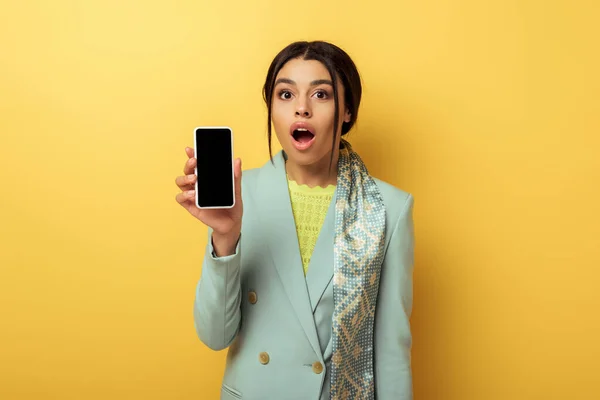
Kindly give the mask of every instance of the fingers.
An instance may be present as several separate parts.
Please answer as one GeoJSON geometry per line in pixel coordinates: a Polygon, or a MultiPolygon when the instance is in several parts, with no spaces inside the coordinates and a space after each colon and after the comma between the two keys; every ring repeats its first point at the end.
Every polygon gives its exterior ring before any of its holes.
{"type": "Polygon", "coordinates": [[[178,176],[175,181],[176,185],[182,190],[189,190],[191,186],[195,183],[196,179],[196,175],[192,174],[190,175],[182,176],[178,176]]]}
{"type": "Polygon", "coordinates": [[[183,171],[185,175],[189,175],[194,174],[194,169],[196,166],[196,159],[192,157],[188,159],[184,166],[184,167],[183,171]]]}
{"type": "Polygon", "coordinates": [[[186,154],[188,157],[189,158],[193,158],[194,156],[194,149],[187,147],[185,149],[186,154]]]}
{"type": "Polygon", "coordinates": [[[187,202],[193,200],[195,195],[195,190],[191,190],[187,191],[181,192],[176,195],[176,200],[179,204],[183,205],[187,202]]]}

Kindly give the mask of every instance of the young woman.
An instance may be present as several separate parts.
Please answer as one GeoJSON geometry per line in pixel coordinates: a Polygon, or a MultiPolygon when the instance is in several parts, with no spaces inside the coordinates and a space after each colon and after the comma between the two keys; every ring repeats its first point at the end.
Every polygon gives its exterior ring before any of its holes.
{"type": "Polygon", "coordinates": [[[268,71],[263,92],[268,111],[268,133],[270,154],[272,126],[283,149],[261,168],[244,171],[242,180],[241,160],[235,160],[236,206],[231,210],[199,210],[194,204],[194,149],[186,148],[188,158],[182,175],[175,180],[181,191],[176,200],[195,217],[208,226],[209,239],[194,303],[194,320],[199,339],[214,351],[229,348],[221,393],[221,399],[412,399],[410,314],[412,307],[413,232],[411,195],[369,175],[362,161],[344,137],[356,122],[361,96],[361,81],[354,63],[342,49],[325,42],[296,42],[283,49],[274,59],[268,71]]]}

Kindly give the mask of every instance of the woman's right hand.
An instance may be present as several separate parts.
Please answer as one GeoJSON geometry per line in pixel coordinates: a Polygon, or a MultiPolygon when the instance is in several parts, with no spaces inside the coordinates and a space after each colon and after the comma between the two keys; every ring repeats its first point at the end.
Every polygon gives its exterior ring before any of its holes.
{"type": "MultiPolygon", "coordinates": [[[[234,253],[240,235],[243,210],[241,191],[241,159],[236,159],[234,163],[235,193],[235,203],[234,207],[227,209],[201,209],[196,206],[195,201],[195,191],[194,189],[197,177],[194,173],[196,162],[193,149],[186,147],[185,151],[188,159],[183,168],[184,176],[180,176],[176,178],[176,183],[181,191],[176,197],[177,202],[185,208],[188,212],[213,230],[213,246],[217,256],[226,256],[234,253]]],[[[202,190],[201,186],[197,190],[202,190]]]]}

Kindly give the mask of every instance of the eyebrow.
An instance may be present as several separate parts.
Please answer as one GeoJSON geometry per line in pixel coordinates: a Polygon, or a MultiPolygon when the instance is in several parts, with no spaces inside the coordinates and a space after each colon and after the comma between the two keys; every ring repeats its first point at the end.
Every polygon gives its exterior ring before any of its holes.
{"type": "MultiPolygon", "coordinates": [[[[320,80],[315,80],[311,82],[311,86],[315,86],[323,84],[327,84],[328,85],[333,86],[333,84],[331,80],[325,79],[318,79],[320,80]]],[[[296,85],[296,82],[291,79],[287,78],[280,78],[278,79],[277,79],[274,86],[276,86],[281,83],[291,84],[292,85],[296,85]]]]}

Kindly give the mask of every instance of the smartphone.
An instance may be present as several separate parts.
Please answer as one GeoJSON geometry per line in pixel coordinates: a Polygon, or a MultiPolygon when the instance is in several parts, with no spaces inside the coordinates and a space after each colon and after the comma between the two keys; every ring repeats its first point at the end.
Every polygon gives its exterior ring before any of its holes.
{"type": "Polygon", "coordinates": [[[196,194],[196,207],[205,209],[232,208],[235,204],[235,196],[233,150],[233,133],[231,127],[195,127],[194,132],[194,151],[197,162],[195,173],[197,177],[195,188],[196,194]]]}

